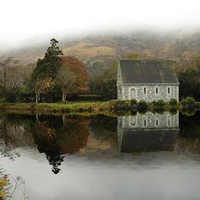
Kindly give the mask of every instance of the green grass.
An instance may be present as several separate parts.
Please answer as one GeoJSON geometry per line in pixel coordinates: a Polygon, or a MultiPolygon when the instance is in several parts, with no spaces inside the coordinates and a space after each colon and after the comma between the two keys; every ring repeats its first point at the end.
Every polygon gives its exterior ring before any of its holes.
{"type": "Polygon", "coordinates": [[[36,103],[12,103],[0,104],[0,109],[3,109],[8,112],[20,112],[26,113],[24,112],[44,113],[83,113],[83,112],[87,113],[91,113],[96,114],[110,109],[109,103],[107,102],[68,102],[66,103],[36,103]]]}

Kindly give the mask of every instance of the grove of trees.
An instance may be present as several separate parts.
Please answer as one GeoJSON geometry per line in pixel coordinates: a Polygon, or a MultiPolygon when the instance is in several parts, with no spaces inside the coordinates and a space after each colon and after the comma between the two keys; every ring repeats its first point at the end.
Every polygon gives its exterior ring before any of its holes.
{"type": "Polygon", "coordinates": [[[58,91],[62,91],[62,101],[65,102],[67,94],[75,94],[84,92],[88,90],[87,81],[88,83],[88,77],[86,67],[82,62],[75,58],[70,56],[64,57],[62,51],[59,49],[57,40],[53,38],[50,42],[51,46],[47,50],[43,59],[39,59],[36,64],[36,67],[33,72],[31,79],[31,85],[34,91],[35,95],[36,102],[37,104],[41,94],[47,94],[48,92],[55,93],[58,91]]]}
{"type": "Polygon", "coordinates": [[[2,101],[15,102],[18,97],[18,101],[24,101],[25,97],[32,101],[35,99],[36,104],[41,100],[41,95],[46,95],[46,100],[50,98],[54,95],[62,96],[62,101],[65,102],[67,94],[73,95],[82,93],[88,91],[88,74],[85,65],[79,60],[73,57],[67,56],[65,57],[60,49],[59,49],[57,40],[53,38],[50,41],[50,47],[47,48],[44,58],[38,60],[36,65],[30,64],[26,66],[22,66],[18,61],[10,57],[1,62],[0,63],[0,93],[2,101]]]}
{"type": "Polygon", "coordinates": [[[186,96],[190,96],[194,98],[195,100],[200,101],[200,56],[198,56],[189,61],[185,61],[183,60],[179,61],[176,67],[175,66],[175,70],[178,76],[180,83],[180,98],[182,99],[188,97],[186,96]]]}

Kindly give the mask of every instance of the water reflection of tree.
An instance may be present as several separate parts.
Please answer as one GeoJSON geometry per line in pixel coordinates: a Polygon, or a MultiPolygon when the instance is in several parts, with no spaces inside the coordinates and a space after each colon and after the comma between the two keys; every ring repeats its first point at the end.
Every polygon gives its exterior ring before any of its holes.
{"type": "Polygon", "coordinates": [[[60,148],[57,144],[57,140],[58,136],[56,132],[55,126],[54,122],[41,121],[37,120],[36,123],[35,129],[33,133],[35,140],[36,143],[38,147],[39,152],[41,153],[45,153],[50,165],[54,166],[53,167],[52,170],[55,174],[59,172],[61,170],[57,167],[62,164],[60,163],[63,161],[63,157],[60,154],[60,148]]]}
{"type": "Polygon", "coordinates": [[[19,156],[19,151],[18,153],[16,149],[17,147],[26,146],[34,146],[33,140],[31,135],[29,131],[28,133],[23,123],[23,118],[20,117],[16,115],[7,115],[3,114],[5,115],[1,115],[0,120],[0,151],[3,155],[12,158],[10,159],[14,159],[19,156]]]}
{"type": "Polygon", "coordinates": [[[61,131],[60,137],[58,141],[59,145],[64,153],[73,154],[77,152],[87,144],[87,142],[89,134],[88,126],[90,122],[88,119],[66,118],[67,117],[63,116],[63,125],[60,131],[61,131]]]}
{"type": "Polygon", "coordinates": [[[196,112],[193,116],[187,116],[180,114],[180,132],[179,136],[180,136],[177,142],[177,149],[180,151],[187,151],[191,152],[200,153],[200,112],[196,112]]]}
{"type": "Polygon", "coordinates": [[[86,145],[89,133],[87,127],[89,121],[80,119],[71,119],[64,117],[66,116],[61,117],[51,116],[38,116],[36,123],[34,131],[33,129],[33,134],[35,139],[35,143],[37,144],[39,152],[45,153],[50,165],[53,165],[52,172],[57,173],[61,170],[58,168],[64,160],[63,154],[72,154],[79,151],[82,147],[86,145]]]}

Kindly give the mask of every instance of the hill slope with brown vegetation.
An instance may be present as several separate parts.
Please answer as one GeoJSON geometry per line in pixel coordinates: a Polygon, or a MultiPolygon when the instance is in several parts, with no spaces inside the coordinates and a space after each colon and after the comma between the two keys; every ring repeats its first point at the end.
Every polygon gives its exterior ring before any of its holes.
{"type": "MultiPolygon", "coordinates": [[[[137,32],[124,34],[112,35],[99,35],[70,40],[68,39],[63,39],[59,41],[59,45],[62,50],[64,55],[73,56],[79,59],[84,62],[87,66],[89,70],[100,69],[106,67],[114,61],[118,56],[120,57],[127,54],[137,54],[141,56],[139,57],[146,58],[171,59],[188,59],[199,54],[200,50],[200,32],[190,33],[191,34],[172,33],[168,34],[140,31],[142,32],[137,32]]],[[[13,56],[14,58],[18,59],[23,63],[36,62],[38,58],[42,58],[49,44],[45,45],[37,46],[31,46],[21,49],[14,50],[6,53],[0,53],[0,58],[2,59],[9,56],[13,56]]]]}

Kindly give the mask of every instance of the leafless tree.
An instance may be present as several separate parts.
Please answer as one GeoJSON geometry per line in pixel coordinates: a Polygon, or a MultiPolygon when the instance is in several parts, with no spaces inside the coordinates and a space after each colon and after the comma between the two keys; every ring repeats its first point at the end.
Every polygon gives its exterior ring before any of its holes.
{"type": "Polygon", "coordinates": [[[14,73],[15,69],[15,68],[18,63],[19,62],[11,57],[9,57],[2,62],[0,62],[0,89],[2,92],[4,99],[5,101],[6,97],[6,96],[8,88],[9,87],[12,85],[12,87],[14,83],[16,80],[15,78],[18,78],[16,76],[16,74],[14,77],[13,71],[14,73]],[[11,72],[13,73],[11,73],[9,73],[11,72]],[[13,75],[10,75],[12,74],[13,74],[13,75]],[[14,78],[15,80],[14,82],[14,78]]]}
{"type": "Polygon", "coordinates": [[[54,87],[55,83],[53,79],[50,77],[38,77],[34,84],[34,89],[36,97],[36,102],[37,104],[41,94],[46,94],[50,89],[54,87]]]}
{"type": "Polygon", "coordinates": [[[58,72],[57,79],[56,77],[57,84],[61,87],[62,93],[62,102],[65,102],[67,94],[73,93],[73,91],[75,88],[76,77],[75,73],[70,70],[71,69],[65,68],[61,68],[58,72]]]}

